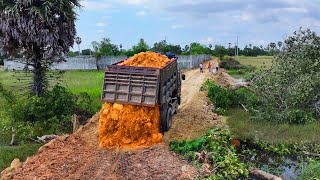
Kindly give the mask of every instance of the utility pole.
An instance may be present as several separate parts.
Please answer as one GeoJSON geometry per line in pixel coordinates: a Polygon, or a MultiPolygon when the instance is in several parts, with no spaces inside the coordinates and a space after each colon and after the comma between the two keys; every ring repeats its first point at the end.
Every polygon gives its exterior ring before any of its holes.
{"type": "Polygon", "coordinates": [[[235,52],[235,58],[237,55],[237,43],[235,43],[235,48],[234,46],[235,52]]]}
{"type": "Polygon", "coordinates": [[[239,51],[238,44],[238,35],[237,38],[237,58],[238,56],[238,49],[239,51]]]}

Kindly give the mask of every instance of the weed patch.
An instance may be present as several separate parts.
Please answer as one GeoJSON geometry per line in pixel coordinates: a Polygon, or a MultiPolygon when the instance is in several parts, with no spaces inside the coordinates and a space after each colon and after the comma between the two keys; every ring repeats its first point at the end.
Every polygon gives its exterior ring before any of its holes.
{"type": "Polygon", "coordinates": [[[43,144],[27,144],[29,145],[13,146],[0,146],[0,172],[6,168],[7,167],[9,167],[13,159],[18,158],[22,161],[23,161],[27,158],[26,157],[30,156],[36,152],[36,150],[43,144]]]}
{"type": "Polygon", "coordinates": [[[206,164],[210,165],[207,167],[211,173],[210,179],[237,179],[241,177],[246,178],[248,177],[248,172],[247,168],[244,164],[240,162],[235,147],[231,145],[231,137],[229,133],[220,129],[212,129],[199,139],[191,141],[176,141],[170,143],[170,150],[171,150],[183,155],[184,158],[190,161],[195,161],[200,164],[206,164]]]}

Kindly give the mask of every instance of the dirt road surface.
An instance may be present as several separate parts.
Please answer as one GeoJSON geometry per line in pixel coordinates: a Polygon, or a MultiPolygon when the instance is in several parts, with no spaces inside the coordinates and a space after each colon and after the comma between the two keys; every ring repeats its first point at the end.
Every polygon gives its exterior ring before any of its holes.
{"type": "MultiPolygon", "coordinates": [[[[212,78],[209,72],[200,73],[198,69],[185,71],[186,79],[183,83],[182,88],[182,103],[177,114],[175,115],[172,129],[164,135],[164,142],[147,148],[131,150],[107,150],[98,148],[98,135],[99,113],[92,117],[85,126],[79,129],[76,133],[57,138],[40,148],[36,155],[27,159],[22,166],[11,172],[1,176],[0,179],[194,179],[199,176],[198,171],[193,166],[176,154],[170,151],[168,147],[168,142],[174,140],[193,139],[205,133],[206,130],[212,127],[221,125],[221,119],[216,114],[212,113],[212,106],[207,99],[205,93],[198,91],[201,85],[207,78],[212,78]]],[[[211,62],[212,66],[216,60],[212,60],[211,62]]],[[[208,67],[205,63],[203,67],[208,67]]]]}

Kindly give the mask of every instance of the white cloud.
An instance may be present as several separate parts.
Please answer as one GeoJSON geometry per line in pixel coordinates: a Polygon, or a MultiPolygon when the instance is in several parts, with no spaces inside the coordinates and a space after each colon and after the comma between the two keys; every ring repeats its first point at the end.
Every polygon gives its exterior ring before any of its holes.
{"type": "Polygon", "coordinates": [[[146,16],[147,15],[146,11],[140,11],[135,14],[138,16],[146,16]]]}
{"type": "Polygon", "coordinates": [[[172,25],[171,28],[171,29],[175,29],[184,28],[186,26],[179,24],[174,24],[176,25],[172,25]]]}
{"type": "Polygon", "coordinates": [[[99,27],[103,27],[107,26],[107,24],[102,22],[100,22],[96,23],[96,26],[99,27]]]}
{"type": "Polygon", "coordinates": [[[100,1],[84,0],[80,2],[82,3],[80,4],[85,8],[83,9],[90,10],[99,10],[108,9],[112,8],[112,5],[106,1],[100,2],[100,1]]]}
{"type": "Polygon", "coordinates": [[[118,0],[118,2],[127,4],[132,5],[141,5],[145,4],[149,2],[149,0],[118,0]]]}
{"type": "Polygon", "coordinates": [[[210,44],[214,42],[214,39],[211,37],[210,36],[206,37],[206,38],[201,40],[202,43],[206,44],[210,44]]]}
{"type": "Polygon", "coordinates": [[[254,17],[250,14],[248,13],[244,13],[240,15],[236,15],[234,16],[233,17],[242,21],[247,21],[247,22],[252,20],[253,18],[254,17]]]}
{"type": "Polygon", "coordinates": [[[267,41],[263,40],[259,40],[253,39],[252,41],[251,39],[249,43],[253,45],[258,46],[263,45],[261,46],[266,46],[270,43],[267,41]]]}

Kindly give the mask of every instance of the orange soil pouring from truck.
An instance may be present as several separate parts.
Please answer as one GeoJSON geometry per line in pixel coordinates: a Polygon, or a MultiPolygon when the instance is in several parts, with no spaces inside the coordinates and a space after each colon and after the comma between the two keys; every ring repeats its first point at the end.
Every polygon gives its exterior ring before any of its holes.
{"type": "MultiPolygon", "coordinates": [[[[134,92],[135,88],[142,92],[142,96],[140,100],[150,98],[148,92],[149,86],[148,81],[144,81],[142,87],[133,85],[135,81],[141,80],[142,81],[146,79],[148,80],[153,78],[148,76],[141,77],[133,73],[131,74],[111,74],[105,74],[105,84],[107,80],[110,84],[104,85],[105,98],[114,99],[118,97],[124,97],[129,103],[121,103],[111,100],[106,100],[106,101],[101,112],[99,126],[99,135],[100,147],[109,148],[137,148],[149,146],[158,143],[162,142],[162,135],[160,131],[161,121],[161,112],[163,117],[172,112],[171,107],[168,113],[167,111],[168,107],[168,103],[164,105],[160,105],[158,98],[155,94],[153,98],[157,103],[145,106],[134,101],[134,104],[130,103],[129,97],[135,95],[127,94],[123,95],[121,90],[126,90],[126,92],[134,92]],[[165,113],[163,107],[166,106],[165,113]],[[115,94],[116,90],[119,94],[115,94]]],[[[121,66],[125,67],[130,66],[162,69],[176,59],[169,59],[167,56],[152,52],[144,52],[135,55],[132,57],[120,63],[116,64],[116,67],[121,66]]],[[[144,103],[150,103],[147,99],[144,103]]]]}

